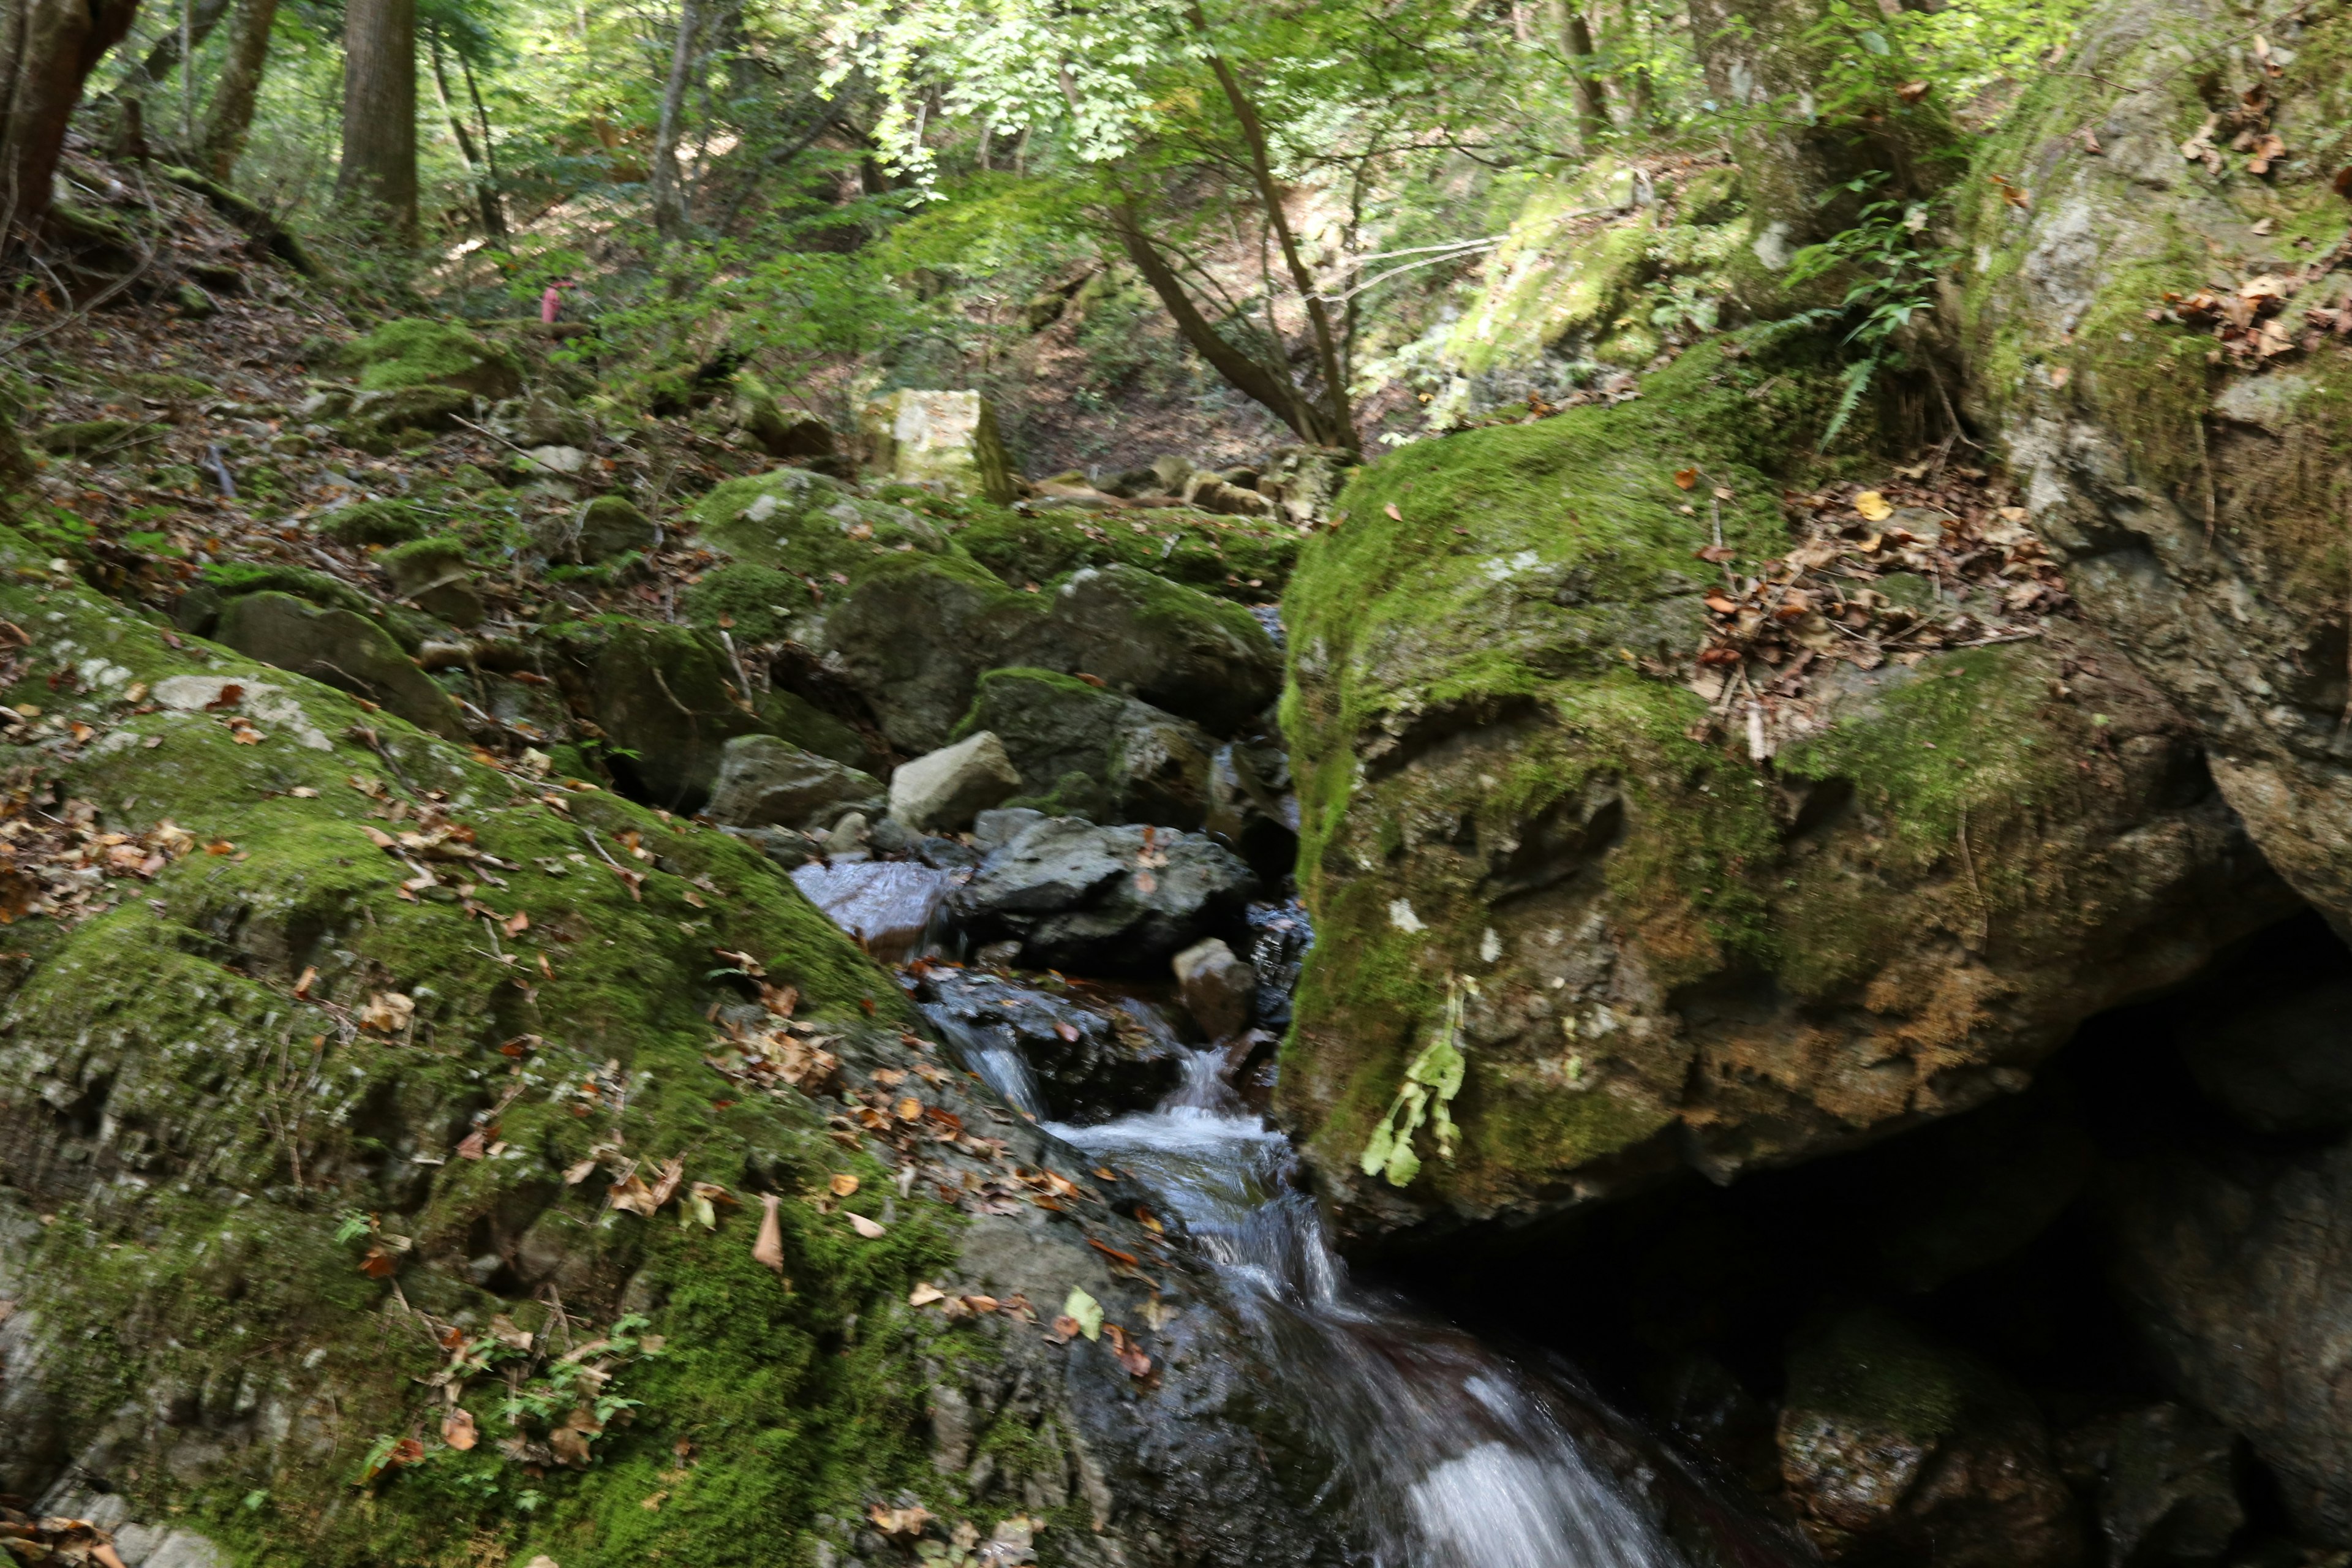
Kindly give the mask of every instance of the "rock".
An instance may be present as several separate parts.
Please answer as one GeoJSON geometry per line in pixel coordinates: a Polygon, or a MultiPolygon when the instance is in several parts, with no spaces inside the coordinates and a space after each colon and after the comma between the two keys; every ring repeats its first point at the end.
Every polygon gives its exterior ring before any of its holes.
{"type": "Polygon", "coordinates": [[[886,963],[905,962],[921,950],[948,896],[950,875],[920,864],[866,860],[850,864],[804,865],[792,873],[794,883],[810,900],[866,952],[886,963]]]}
{"type": "Polygon", "coordinates": [[[650,552],[659,542],[660,531],[646,513],[624,497],[606,495],[584,502],[567,531],[571,558],[583,563],[593,564],[631,552],[650,552]]]}
{"type": "Polygon", "coordinates": [[[902,389],[869,402],[861,416],[861,432],[876,468],[901,481],[935,485],[947,495],[981,497],[1006,505],[1015,498],[1011,464],[1000,441],[991,405],[977,392],[902,389]]]}
{"type": "Polygon", "coordinates": [[[457,427],[457,420],[473,414],[475,395],[461,389],[439,385],[413,385],[392,390],[362,391],[352,399],[349,412],[349,427],[382,436],[395,437],[412,430],[439,434],[457,427]]]}
{"type": "Polygon", "coordinates": [[[768,389],[740,371],[735,382],[734,423],[770,457],[781,459],[815,460],[834,458],[838,445],[832,428],[822,419],[803,410],[783,411],[768,389]]]}
{"type": "Polygon", "coordinates": [[[812,624],[816,600],[808,584],[795,575],[766,566],[736,562],[707,571],[679,596],[680,615],[694,624],[712,630],[728,629],[739,647],[795,640],[812,624]]]}
{"type": "Polygon", "coordinates": [[[1788,1390],[1777,1427],[1783,1479],[1804,1529],[1828,1556],[1885,1554],[1961,1568],[2073,1568],[2084,1560],[2083,1532],[2070,1495],[2050,1456],[2046,1434],[2030,1401],[1999,1373],[1935,1342],[1885,1314],[1869,1310],[1843,1317],[1793,1346],[1788,1363],[1788,1390]]]}
{"type": "Polygon", "coordinates": [[[829,825],[848,809],[879,811],[886,793],[881,781],[866,773],[808,752],[770,734],[740,734],[727,743],[706,815],[723,826],[803,828],[829,825]]]}
{"type": "Polygon", "coordinates": [[[519,445],[526,448],[552,446],[588,448],[595,439],[595,423],[582,410],[541,395],[510,406],[506,423],[519,445]]]}
{"type": "Polygon", "coordinates": [[[691,512],[704,542],[742,563],[779,569],[821,587],[828,601],[836,598],[844,584],[855,587],[869,572],[896,563],[901,554],[945,555],[966,566],[943,533],[929,521],[906,508],[862,498],[835,479],[797,467],[723,481],[697,502],[691,512]]]}
{"type": "Polygon", "coordinates": [[[379,500],[356,501],[329,510],[320,516],[318,526],[338,542],[354,545],[394,545],[423,536],[425,525],[413,508],[403,502],[379,500]]]}
{"type": "Polygon", "coordinates": [[[1047,820],[1045,814],[1032,808],[1004,807],[978,813],[969,835],[975,847],[984,852],[999,848],[1035,824],[1047,820]]]}
{"type": "Polygon", "coordinates": [[[32,442],[45,451],[58,456],[91,456],[119,450],[130,445],[140,427],[131,420],[103,419],[50,425],[32,434],[32,442]]]}
{"type": "Polygon", "coordinates": [[[1277,1034],[1288,1028],[1293,1016],[1293,997],[1307,954],[1313,945],[1313,927],[1303,904],[1295,899],[1250,904],[1246,911],[1251,964],[1258,981],[1253,1013],[1260,1027],[1277,1034]]]}
{"type": "Polygon", "coordinates": [[[1016,1059],[1036,1089],[1040,1112],[1056,1121],[1097,1122],[1120,1113],[1150,1111],[1181,1082],[1187,1050],[1160,1019],[1140,1002],[1113,999],[1064,981],[1015,980],[978,970],[935,964],[922,976],[915,994],[927,1018],[957,1050],[967,1067],[992,1081],[1006,1071],[1005,1056],[1016,1059]]]}
{"type": "Polygon", "coordinates": [[[1234,855],[1198,835],[1164,833],[1136,826],[1103,827],[1071,818],[1045,818],[1032,824],[991,853],[971,882],[956,893],[954,904],[976,942],[1019,937],[1025,965],[1076,973],[1158,974],[1174,953],[1207,935],[1238,931],[1242,909],[1256,889],[1255,877],[1234,855]]]}
{"type": "Polygon", "coordinates": [[[247,656],[366,698],[422,730],[452,741],[465,741],[466,731],[457,707],[376,624],[348,609],[319,607],[280,592],[261,592],[235,598],[221,611],[218,639],[247,656]]]}
{"type": "Polygon", "coordinates": [[[2287,1157],[2216,1148],[2210,1155],[2171,1152],[2117,1168],[2107,1184],[2110,1268],[2126,1312],[2169,1389],[2240,1434],[2279,1479],[2278,1493],[2299,1534],[2339,1545],[2352,1541],[2352,1426],[2344,1420],[2338,1390],[2347,1373],[2346,1344],[2352,1343],[2352,1142],[2287,1157]]]}
{"type": "Polygon", "coordinates": [[[1281,657],[1256,620],[1240,607],[1129,565],[1079,570],[1065,583],[1054,598],[1048,643],[1057,657],[1043,661],[1096,676],[1119,690],[1199,723],[1213,733],[1229,736],[1262,713],[1281,689],[1281,657]]]}
{"type": "Polygon", "coordinates": [[[956,829],[968,826],[977,813],[1001,804],[1021,786],[1021,775],[1008,758],[1003,742],[992,731],[984,731],[902,764],[890,775],[889,798],[891,816],[917,830],[956,829]]]}
{"type": "Polygon", "coordinates": [[[1276,881],[1295,866],[1297,850],[1298,807],[1296,796],[1287,792],[1287,763],[1277,750],[1229,743],[1217,749],[1211,761],[1207,810],[1202,826],[1233,847],[1265,878],[1276,881]],[[1281,787],[1269,784],[1264,775],[1271,771],[1281,780],[1281,787]]]}
{"type": "Polygon", "coordinates": [[[2237,1442],[2231,1434],[2176,1404],[2160,1402],[2104,1423],[2099,1441],[2096,1518],[2108,1547],[2108,1562],[2122,1568],[2207,1568],[2224,1562],[2231,1542],[2247,1519],[2235,1482],[2237,1442]]]}
{"type": "Polygon", "coordinates": [[[1255,970],[1237,957],[1223,940],[1211,937],[1177,953],[1171,963],[1185,1006],[1204,1035],[1212,1040],[1223,1040],[1241,1033],[1249,1025],[1257,983],[1255,970]]]}
{"type": "Polygon", "coordinates": [[[528,479],[560,479],[575,478],[585,470],[591,459],[585,451],[578,447],[562,445],[549,445],[530,449],[517,456],[514,462],[515,470],[528,479]]]}
{"type": "Polygon", "coordinates": [[[1326,519],[1358,460],[1339,448],[1307,446],[1280,447],[1272,452],[1258,488],[1276,500],[1282,515],[1294,524],[1307,525],[1326,519]]]}
{"type": "Polygon", "coordinates": [[[2180,1057],[2201,1090],[2248,1127],[2268,1135],[2334,1132],[2352,1128],[2352,964],[2342,948],[2310,923],[2310,931],[2271,932],[2226,994],[2182,1008],[2171,1021],[2180,1057]]]}
{"type": "Polygon", "coordinates": [[[613,769],[647,799],[672,811],[697,811],[710,797],[727,742],[758,728],[757,718],[738,705],[731,693],[731,668],[721,649],[702,635],[685,627],[629,625],[614,632],[594,658],[589,682],[593,721],[624,753],[612,758],[613,769]]]}
{"type": "Polygon", "coordinates": [[[864,812],[851,811],[836,819],[823,839],[826,855],[835,859],[852,858],[866,858],[869,832],[869,818],[864,812]]]}
{"type": "Polygon", "coordinates": [[[521,389],[520,365],[511,352],[452,324],[412,318],[386,322],[343,350],[344,360],[359,366],[358,386],[364,392],[389,391],[427,385],[448,387],[492,400],[516,396],[521,389]]]}
{"type": "Polygon", "coordinates": [[[979,676],[985,669],[1023,662],[1045,633],[1045,609],[1037,597],[1011,590],[984,570],[971,563],[914,552],[881,560],[825,618],[824,636],[830,661],[866,700],[888,742],[903,752],[920,754],[947,744],[971,705],[979,676]]]}
{"type": "Polygon", "coordinates": [[[223,607],[234,598],[254,593],[276,591],[323,606],[350,610],[373,619],[381,619],[380,607],[367,594],[321,572],[289,565],[256,567],[240,563],[219,563],[207,566],[173,607],[173,621],[184,630],[205,637],[215,635],[223,607]]]}
{"type": "MultiPolygon", "coordinates": [[[[2344,595],[2337,534],[2312,521],[2332,510],[2310,487],[2352,433],[2352,417],[2333,396],[2330,356],[2225,352],[2213,322],[2151,323],[2146,313],[2169,290],[2191,297],[2208,284],[2200,260],[2178,249],[2179,234],[2246,232],[2231,189],[2183,159],[2177,114],[2128,87],[2221,9],[2195,0],[2116,0],[2090,14],[2076,46],[2101,74],[2088,90],[2053,75],[2007,113],[1986,167],[2048,170],[2023,211],[1990,190],[1955,216],[1979,268],[1956,323],[1974,369],[1968,393],[2023,484],[2033,529],[2068,559],[2070,589],[2086,615],[2181,711],[2207,745],[2218,786],[2273,866],[2342,932],[2352,931],[2352,753],[2340,743],[2347,695],[2339,626],[2344,595]],[[2020,374],[2015,354],[2064,336],[2063,357],[2020,374]],[[2097,124],[2102,156],[2075,156],[2085,124],[2097,124]]],[[[2247,236],[2248,267],[2288,279],[2281,347],[2291,347],[2316,295],[2299,287],[2297,254],[2284,239],[2247,236]]],[[[2334,116],[2317,76],[2267,97],[2263,112],[2284,127],[2334,116]]],[[[2282,201],[2326,200],[2328,174],[2312,165],[2278,186],[2282,201]]],[[[2297,47],[2336,47],[2338,23],[2297,47]]]]}
{"type": "Polygon", "coordinates": [[[376,560],[391,580],[395,594],[429,614],[464,629],[478,623],[486,613],[482,602],[468,582],[470,576],[463,542],[449,535],[412,542],[386,551],[376,560]]]}
{"type": "Polygon", "coordinates": [[[758,705],[762,728],[806,750],[879,777],[886,775],[893,764],[887,749],[869,725],[861,729],[835,711],[827,710],[798,693],[777,686],[762,695],[758,705]]]}
{"type": "Polygon", "coordinates": [[[772,827],[747,828],[721,827],[724,831],[754,847],[776,865],[789,872],[824,856],[824,844],[808,835],[790,829],[772,827]]]}
{"type": "MultiPolygon", "coordinates": [[[[1364,468],[1349,485],[1347,526],[1317,541],[1285,599],[1296,689],[1284,710],[1301,805],[1298,881],[1318,936],[1299,987],[1279,1098],[1344,1225],[1357,1234],[1518,1221],[1633,1191],[1690,1166],[1719,1184],[2011,1094],[2095,1012],[2174,984],[2292,909],[2212,782],[2176,710],[2096,633],[2052,618],[2034,639],[1864,668],[1833,661],[1808,674],[1802,731],[1762,732],[1769,770],[1685,679],[1642,674],[1622,653],[1682,672],[1705,637],[1694,526],[1643,475],[1675,450],[1741,496],[1779,493],[1733,449],[1691,451],[1688,440],[1769,442],[1761,370],[1702,346],[1645,381],[1643,398],[1412,448],[1364,468]],[[1444,1026],[1452,993],[1468,1067],[1451,1159],[1422,1131],[1408,1185],[1361,1170],[1407,1071],[1444,1026]]],[[[1779,510],[1765,501],[1723,523],[1770,554],[1786,549],[1779,510]]]]}
{"type": "Polygon", "coordinates": [[[1019,774],[1021,794],[1033,797],[1051,795],[1068,774],[1080,773],[1104,786],[1108,820],[1197,829],[1204,818],[1212,742],[1194,725],[1148,705],[1049,670],[1015,668],[983,673],[959,733],[982,728],[998,735],[1019,774]]]}
{"type": "Polygon", "coordinates": [[[1215,514],[1247,516],[1265,516],[1276,511],[1277,502],[1257,491],[1229,482],[1215,474],[1195,473],[1188,482],[1182,500],[1184,504],[1215,514]]]}

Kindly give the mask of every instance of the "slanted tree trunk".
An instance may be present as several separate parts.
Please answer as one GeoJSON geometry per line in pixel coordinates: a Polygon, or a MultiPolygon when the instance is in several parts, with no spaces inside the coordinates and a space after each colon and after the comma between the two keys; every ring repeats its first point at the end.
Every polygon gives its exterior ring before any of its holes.
{"type": "Polygon", "coordinates": [[[137,100],[171,75],[178,67],[183,55],[184,40],[191,39],[199,49],[230,9],[232,0],[194,0],[185,28],[175,25],[157,40],[139,65],[129,70],[110,96],[119,100],[137,100]]]}
{"type": "Polygon", "coordinates": [[[267,62],[278,0],[240,0],[223,68],[208,110],[198,153],[205,171],[225,184],[230,180],[247,140],[267,62]]]}
{"type": "Polygon", "coordinates": [[[503,247],[509,238],[502,202],[495,181],[477,150],[467,127],[450,98],[444,59],[443,41],[438,26],[429,28],[430,57],[437,103],[452,133],[475,191],[486,238],[503,247]]]}
{"type": "Polygon", "coordinates": [[[1591,68],[1597,48],[1585,12],[1554,0],[1546,7],[1554,33],[1568,56],[1571,73],[1571,93],[1581,145],[1588,150],[1595,147],[1610,128],[1603,79],[1591,68]]]}
{"type": "Polygon", "coordinates": [[[675,239],[683,235],[686,220],[683,189],[677,163],[677,153],[683,131],[686,92],[695,64],[699,14],[696,0],[681,0],[673,57],[664,93],[652,160],[650,188],[654,219],[657,231],[665,239],[675,239]]]}
{"type": "Polygon", "coordinates": [[[0,0],[0,235],[20,235],[43,221],[51,207],[54,175],[63,150],[68,125],[87,79],[103,55],[128,33],[138,0],[0,0]]]}
{"type": "Polygon", "coordinates": [[[418,198],[415,132],[415,0],[352,0],[346,8],[342,158],[337,186],[340,200],[364,212],[400,244],[415,243],[418,198]]]}

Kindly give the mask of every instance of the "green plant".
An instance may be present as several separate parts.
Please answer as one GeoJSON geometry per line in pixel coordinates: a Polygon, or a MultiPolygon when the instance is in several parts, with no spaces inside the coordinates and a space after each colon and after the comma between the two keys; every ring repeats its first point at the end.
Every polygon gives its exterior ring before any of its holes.
{"type": "MultiPolygon", "coordinates": [[[[1935,277],[1953,263],[1953,254],[1926,238],[1931,213],[1927,203],[1885,198],[1864,203],[1852,226],[1793,255],[1785,276],[1790,289],[1837,274],[1851,279],[1838,305],[1814,308],[1765,326],[1758,336],[1769,337],[1807,326],[1845,326],[1841,346],[1849,355],[1833,416],[1820,439],[1825,445],[1838,436],[1882,368],[1900,368],[1905,361],[1902,343],[1914,318],[1930,308],[1935,277]]],[[[1887,177],[1874,171],[1832,189],[1824,200],[1867,195],[1887,177]]]]}

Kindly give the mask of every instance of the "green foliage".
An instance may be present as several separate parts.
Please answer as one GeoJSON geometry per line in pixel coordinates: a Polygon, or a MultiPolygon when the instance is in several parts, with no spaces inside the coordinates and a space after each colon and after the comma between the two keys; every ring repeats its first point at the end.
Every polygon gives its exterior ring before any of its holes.
{"type": "MultiPolygon", "coordinates": [[[[1843,431],[1880,370],[1905,365],[1903,344],[1914,320],[1932,308],[1936,279],[1954,264],[1957,256],[1926,237],[1932,214],[1927,202],[1882,199],[1864,204],[1855,223],[1822,242],[1800,249],[1791,258],[1785,276],[1791,289],[1821,278],[1847,279],[1846,292],[1838,305],[1805,311],[1768,326],[1762,336],[1807,326],[1834,323],[1846,329],[1841,342],[1850,359],[1841,377],[1841,396],[1820,442],[1826,447],[1843,431]]],[[[1885,174],[1876,173],[1857,178],[1830,194],[1831,197],[1865,195],[1885,183],[1885,174]]]]}

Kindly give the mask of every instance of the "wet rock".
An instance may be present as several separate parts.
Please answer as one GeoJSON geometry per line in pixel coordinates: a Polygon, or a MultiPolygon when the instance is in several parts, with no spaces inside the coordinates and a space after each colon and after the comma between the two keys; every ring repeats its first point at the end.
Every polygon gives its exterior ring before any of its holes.
{"type": "Polygon", "coordinates": [[[1052,662],[1088,673],[1160,709],[1196,721],[1215,734],[1230,735],[1264,711],[1280,689],[1282,658],[1247,610],[1134,567],[1116,565],[1075,573],[1054,597],[1050,646],[1059,654],[1052,662]]]}
{"type": "Polygon", "coordinates": [[[521,388],[520,366],[511,351],[452,324],[418,319],[403,319],[387,322],[349,345],[341,357],[359,368],[358,384],[364,392],[388,391],[427,385],[453,388],[492,400],[516,396],[521,388]]]}
{"type": "Polygon", "coordinates": [[[376,624],[348,609],[319,607],[283,593],[264,591],[232,600],[221,613],[218,639],[249,657],[366,698],[419,728],[449,740],[465,740],[466,731],[457,707],[376,624]]]}
{"type": "Polygon", "coordinates": [[[616,630],[595,657],[589,679],[594,721],[625,754],[613,758],[614,770],[652,803],[674,811],[696,811],[709,798],[727,742],[758,728],[757,718],[738,705],[731,695],[731,668],[722,650],[703,636],[684,627],[630,626],[616,630]]]}
{"type": "Polygon", "coordinates": [[[1014,668],[982,674],[964,727],[996,732],[1020,775],[1022,795],[1053,796],[1072,773],[1100,784],[1108,820],[1188,828],[1202,826],[1213,743],[1196,726],[1144,703],[1049,670],[1014,668]]]}
{"type": "Polygon", "coordinates": [[[861,415],[861,430],[875,468],[902,481],[935,485],[948,495],[982,497],[1006,505],[1014,499],[1012,468],[1000,439],[990,404],[977,392],[902,389],[871,402],[861,415]]]}
{"type": "Polygon", "coordinates": [[[651,551],[659,541],[659,529],[646,513],[624,497],[604,495],[583,504],[567,533],[571,558],[583,563],[596,563],[627,552],[651,551]]]}
{"type": "Polygon", "coordinates": [[[2346,1375],[2343,1345],[2352,1342],[2352,1142],[2287,1158],[2248,1152],[2175,1152],[2137,1161],[2116,1171],[2108,1184],[2110,1268],[2127,1315],[2169,1388],[2243,1436],[2280,1479],[2279,1495],[2300,1534],[2341,1545],[2352,1542],[2352,1427],[2344,1421],[2337,1390],[2346,1375]]]}
{"type": "Polygon", "coordinates": [[[1251,963],[1258,981],[1253,1013],[1261,1026],[1277,1034],[1288,1027],[1293,1014],[1293,997],[1307,954],[1313,943],[1313,929],[1304,905],[1296,899],[1282,901],[1252,903],[1246,910],[1251,963]]]}
{"type": "Polygon", "coordinates": [[[1068,983],[1026,977],[1018,981],[981,970],[934,963],[926,967],[915,994],[928,1018],[984,1079],[1003,1065],[988,1059],[992,1053],[1012,1053],[1025,1066],[1049,1120],[1093,1123],[1121,1113],[1150,1110],[1178,1085],[1187,1050],[1162,1021],[1141,1003],[1118,1000],[1068,983]]]}
{"type": "Polygon", "coordinates": [[[1297,859],[1298,813],[1296,796],[1266,781],[1265,773],[1274,773],[1286,787],[1287,762],[1270,749],[1229,743],[1215,750],[1209,773],[1208,809],[1201,826],[1231,846],[1263,876],[1272,881],[1289,872],[1297,859]]]}
{"type": "Polygon", "coordinates": [[[2114,1568],[2205,1568],[2222,1562],[2247,1517],[2236,1484],[2237,1442],[2233,1435],[2176,1404],[2159,1403],[2101,1422],[2095,1430],[2070,1436],[2066,1447],[2081,1451],[2095,1488],[2097,1521],[2114,1568]]]}
{"type": "Polygon", "coordinates": [[[1222,1041],[1248,1027],[1257,984],[1255,969],[1236,956],[1223,940],[1211,937],[1177,953],[1171,963],[1186,1009],[1208,1038],[1222,1041]]]}
{"type": "Polygon", "coordinates": [[[739,735],[726,743],[706,815],[725,826],[781,826],[797,829],[828,826],[848,810],[880,811],[886,792],[880,780],[766,733],[739,735]]]}
{"type": "Polygon", "coordinates": [[[890,776],[889,808],[896,819],[918,830],[958,829],[969,825],[976,814],[999,805],[1020,787],[1021,776],[1007,756],[1003,743],[994,733],[984,730],[963,740],[901,764],[890,776]]]}
{"type": "Polygon", "coordinates": [[[2029,1399],[1998,1373],[1883,1314],[1871,1310],[1843,1317],[1796,1343],[1789,1357],[1787,1394],[1777,1429],[1784,1484],[1807,1531],[1829,1557],[1892,1552],[1961,1568],[2073,1568],[2084,1559],[2083,1533],[2072,1498],[2050,1455],[2046,1433],[2029,1399]]]}
{"type": "Polygon", "coordinates": [[[950,875],[923,865],[886,861],[864,861],[846,864],[804,865],[792,872],[793,881],[814,904],[868,952],[887,963],[902,962],[919,951],[948,895],[950,875]]]}
{"type": "MultiPolygon", "coordinates": [[[[1701,349],[1634,402],[1572,409],[1521,435],[1472,432],[1410,464],[1370,466],[1351,485],[1348,524],[1307,552],[1285,600],[1297,691],[1284,710],[1303,809],[1298,881],[1318,929],[1284,1062],[1282,1105],[1346,1225],[1366,1232],[1520,1220],[1637,1189],[1689,1166],[1719,1183],[2011,1094],[2096,1011],[2182,981],[2233,942],[2291,911],[2172,706],[2106,638],[2059,618],[2034,639],[1863,668],[1839,660],[1808,672],[1801,728],[1773,729],[1723,725],[1685,679],[1637,673],[1619,650],[1684,671],[1706,624],[1688,521],[1632,475],[1701,430],[1772,438],[1740,385],[1754,369],[1701,349]],[[1403,1187],[1360,1169],[1408,1068],[1446,1016],[1451,992],[1474,1078],[1450,1160],[1421,1131],[1419,1172],[1403,1187]],[[1604,543],[1575,519],[1624,519],[1604,543]]],[[[1776,494],[1767,474],[1723,468],[1735,493],[1776,494]]],[[[1751,521],[1777,542],[1783,520],[1760,509],[1751,521]]]]}
{"type": "Polygon", "coordinates": [[[1094,973],[1159,973],[1173,954],[1206,935],[1234,930],[1257,883],[1246,866],[1229,852],[1199,835],[1159,833],[1139,826],[1105,827],[1071,818],[1049,818],[1032,824],[989,854],[972,880],[955,896],[957,912],[977,942],[1019,938],[1027,966],[1094,973]]]}

